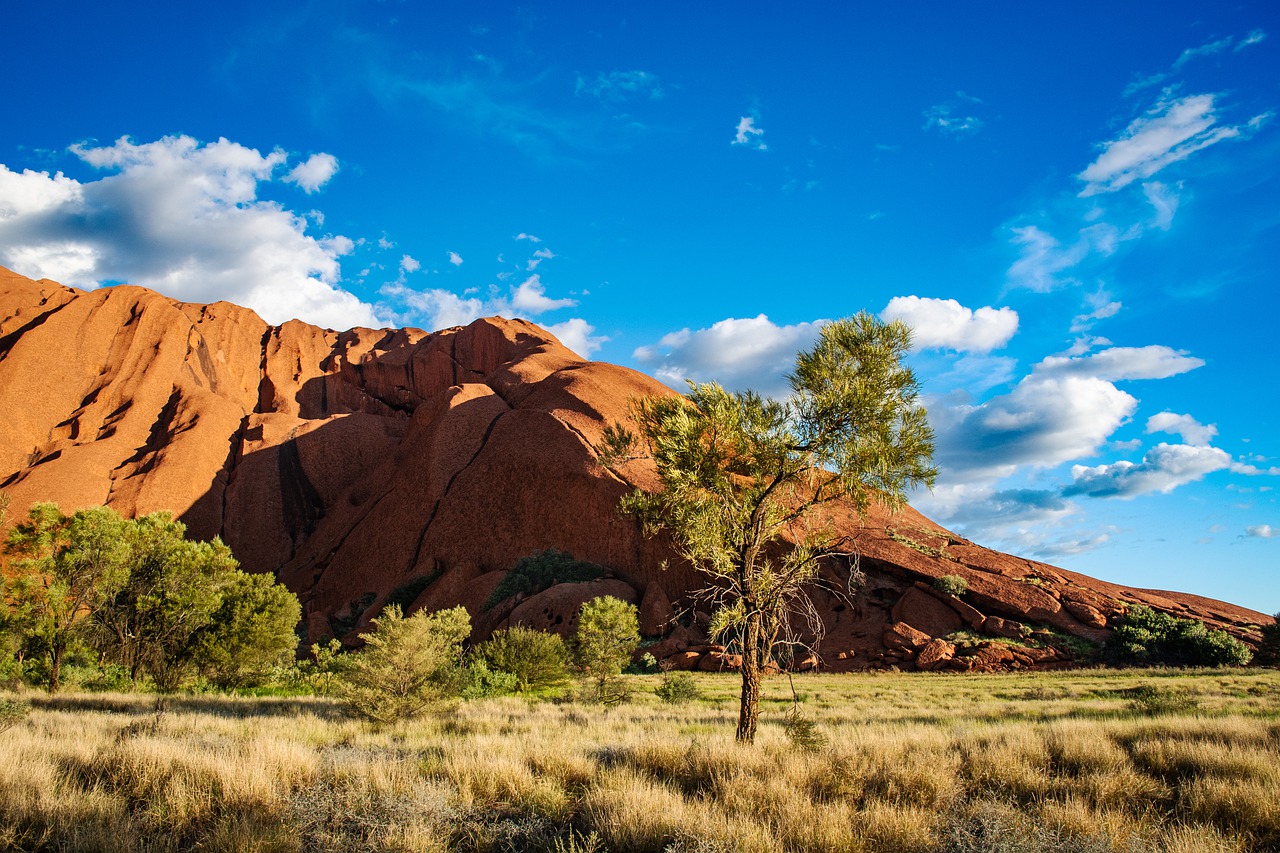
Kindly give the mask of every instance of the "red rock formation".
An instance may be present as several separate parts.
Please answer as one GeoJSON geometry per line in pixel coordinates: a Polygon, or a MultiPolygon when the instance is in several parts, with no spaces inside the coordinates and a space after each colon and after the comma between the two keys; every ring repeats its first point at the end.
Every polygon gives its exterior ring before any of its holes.
{"type": "MultiPolygon", "coordinates": [[[[647,539],[615,507],[627,490],[657,485],[653,469],[636,461],[615,474],[600,466],[595,450],[605,425],[625,418],[630,397],[673,392],[642,374],[614,365],[584,361],[531,323],[492,318],[430,334],[414,329],[331,331],[296,322],[271,327],[251,311],[225,303],[188,305],[133,286],[85,292],[0,271],[0,486],[12,499],[11,518],[37,500],[55,500],[66,510],[106,503],[128,516],[169,508],[199,537],[222,535],[248,569],[274,572],[302,597],[311,636],[359,630],[391,598],[434,609],[461,603],[473,612],[477,636],[514,622],[569,626],[583,589],[560,588],[482,610],[490,593],[519,558],[552,547],[605,567],[611,577],[597,583],[642,604],[647,630],[676,632],[659,646],[675,666],[721,668],[733,656],[690,641],[698,629],[674,622],[697,578],[660,539],[647,539]]],[[[1263,614],[1196,596],[1123,587],[973,545],[907,508],[892,516],[874,506],[865,520],[841,506],[833,521],[852,533],[867,584],[853,599],[821,591],[815,595],[828,629],[820,650],[825,664],[837,669],[914,665],[917,650],[928,649],[927,668],[995,668],[1052,663],[1044,656],[1007,657],[1000,648],[949,657],[935,640],[959,627],[1008,633],[1039,624],[1088,639],[1104,639],[1106,620],[1137,602],[1247,636],[1247,626],[1271,621],[1263,614]],[[962,599],[936,592],[930,583],[942,575],[960,575],[969,586],[962,599]]],[[[850,565],[826,567],[833,588],[847,583],[850,565]]]]}

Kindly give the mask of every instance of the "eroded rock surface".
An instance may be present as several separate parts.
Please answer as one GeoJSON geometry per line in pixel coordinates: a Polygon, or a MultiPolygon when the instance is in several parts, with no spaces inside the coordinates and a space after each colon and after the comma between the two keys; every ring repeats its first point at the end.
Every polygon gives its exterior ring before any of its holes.
{"type": "MultiPolygon", "coordinates": [[[[0,488],[12,497],[11,519],[37,500],[55,500],[66,510],[106,503],[127,515],[172,509],[197,537],[221,535],[248,569],[273,572],[301,596],[309,638],[354,635],[390,600],[433,609],[463,603],[473,614],[477,637],[508,624],[571,625],[586,585],[569,584],[483,609],[505,574],[521,557],[553,547],[607,568],[600,586],[640,604],[646,631],[664,637],[655,648],[679,668],[732,668],[734,654],[706,644],[706,614],[690,613],[687,592],[701,584],[661,538],[649,539],[615,508],[631,488],[656,486],[654,470],[639,460],[610,473],[596,456],[605,425],[625,419],[631,397],[673,393],[653,379],[623,367],[585,361],[533,323],[493,318],[433,333],[413,329],[332,331],[293,321],[273,327],[247,309],[224,303],[195,306],[127,285],[85,292],[0,271],[0,488]]],[[[1060,664],[1060,651],[979,644],[955,653],[942,638],[961,628],[978,636],[1052,630],[1099,642],[1109,620],[1136,602],[1254,639],[1249,626],[1272,621],[1262,613],[1193,595],[1128,588],[977,546],[907,508],[892,516],[874,505],[864,520],[844,506],[833,509],[833,522],[851,533],[866,583],[851,596],[819,591],[814,595],[827,629],[819,650],[827,668],[995,669],[1060,664]],[[931,583],[946,574],[963,577],[969,592],[959,598],[938,593],[931,583]]],[[[832,564],[824,569],[831,589],[846,587],[851,566],[832,564]]]]}

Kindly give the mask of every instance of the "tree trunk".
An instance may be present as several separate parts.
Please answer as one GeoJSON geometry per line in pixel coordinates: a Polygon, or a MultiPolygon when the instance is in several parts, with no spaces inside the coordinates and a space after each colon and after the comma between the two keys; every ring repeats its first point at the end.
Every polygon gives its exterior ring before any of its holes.
{"type": "Polygon", "coordinates": [[[747,615],[743,640],[741,673],[742,679],[739,722],[735,737],[739,743],[753,744],[758,722],[761,681],[761,664],[759,652],[761,639],[761,618],[759,612],[752,612],[747,615]]]}
{"type": "Polygon", "coordinates": [[[60,687],[60,672],[63,654],[63,650],[62,645],[56,642],[51,644],[50,653],[51,659],[49,693],[56,693],[60,687]]]}

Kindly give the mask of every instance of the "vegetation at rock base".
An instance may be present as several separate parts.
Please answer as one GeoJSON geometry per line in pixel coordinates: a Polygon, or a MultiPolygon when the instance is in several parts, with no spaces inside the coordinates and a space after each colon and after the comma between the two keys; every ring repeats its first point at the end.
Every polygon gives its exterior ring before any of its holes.
{"type": "Polygon", "coordinates": [[[85,508],[67,516],[53,503],[37,503],[9,532],[5,549],[13,577],[4,592],[0,622],[5,682],[34,681],[58,691],[67,660],[96,659],[100,681],[138,684],[145,676],[157,690],[173,691],[201,677],[220,687],[245,687],[264,682],[275,668],[292,660],[301,610],[296,597],[268,575],[245,573],[222,541],[198,542],[185,539],[186,527],[165,511],[127,520],[108,507],[85,508]]]}
{"type": "Polygon", "coordinates": [[[779,648],[791,649],[814,642],[822,627],[807,592],[825,560],[849,556],[845,538],[825,520],[821,511],[833,501],[845,500],[862,513],[874,499],[892,507],[902,505],[909,487],[934,483],[932,435],[913,372],[900,363],[910,347],[911,329],[900,321],[884,322],[865,312],[823,325],[815,347],[799,354],[789,380],[792,394],[782,402],[751,392],[728,392],[716,383],[692,384],[685,397],[649,397],[632,402],[636,432],[618,423],[606,430],[601,459],[608,467],[637,456],[650,459],[656,467],[662,489],[653,493],[637,490],[622,500],[621,510],[641,520],[647,533],[669,532],[679,553],[706,576],[709,584],[695,595],[714,610],[712,626],[740,649],[742,687],[737,739],[749,743],[756,736],[761,676],[779,648]],[[810,636],[802,638],[792,629],[805,622],[810,636]]]}
{"type": "Polygon", "coordinates": [[[570,652],[562,638],[557,635],[517,625],[495,631],[489,639],[476,645],[472,651],[472,658],[483,661],[491,670],[508,673],[516,679],[517,689],[523,692],[534,692],[562,685],[569,680],[570,652]]]}
{"type": "Polygon", "coordinates": [[[1244,643],[1221,630],[1213,630],[1197,620],[1185,619],[1158,612],[1146,606],[1135,605],[1113,626],[1112,635],[1106,646],[1107,652],[1118,662],[1178,666],[1243,666],[1250,662],[1253,653],[1244,643]]]}
{"type": "Polygon", "coordinates": [[[1178,853],[1209,851],[1264,853],[1280,847],[1280,761],[1280,672],[1263,670],[1134,670],[942,677],[922,675],[795,676],[806,714],[828,741],[816,751],[797,748],[781,723],[793,698],[783,679],[766,679],[761,728],[751,749],[734,743],[738,680],[729,675],[692,674],[704,698],[682,705],[669,705],[652,693],[662,676],[627,677],[638,686],[622,707],[502,698],[459,703],[446,712],[377,727],[346,715],[337,700],[174,696],[158,710],[153,697],[134,694],[35,694],[28,715],[0,737],[0,848],[13,850],[262,851],[556,851],[590,849],[603,853],[690,851],[836,851],[840,853],[975,853],[991,851],[1178,853]],[[1195,698],[1195,709],[1151,714],[1134,707],[1135,687],[1195,698]]]}
{"type": "Polygon", "coordinates": [[[550,549],[521,558],[499,583],[481,607],[488,610],[505,600],[518,594],[532,595],[562,583],[583,583],[603,577],[607,573],[604,568],[593,563],[576,559],[569,553],[550,549]]]}
{"type": "Polygon", "coordinates": [[[934,589],[949,595],[962,596],[968,591],[968,583],[964,578],[958,575],[944,575],[934,580],[933,585],[934,589]]]}

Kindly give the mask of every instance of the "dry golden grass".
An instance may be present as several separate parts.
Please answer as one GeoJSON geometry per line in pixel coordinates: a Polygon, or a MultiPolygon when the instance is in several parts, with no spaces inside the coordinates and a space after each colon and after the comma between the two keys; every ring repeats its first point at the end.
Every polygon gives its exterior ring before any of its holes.
{"type": "Polygon", "coordinates": [[[501,699],[464,703],[415,722],[379,728],[347,718],[327,699],[153,698],[127,695],[32,696],[29,717],[0,736],[0,850],[496,851],[865,851],[938,853],[1274,851],[1280,845],[1280,672],[1090,672],[997,676],[866,675],[797,677],[807,714],[827,739],[819,752],[798,750],[781,725],[791,694],[784,679],[768,681],[758,743],[745,749],[732,743],[737,684],[731,676],[698,676],[705,700],[681,707],[663,704],[650,692],[657,678],[637,678],[633,702],[609,710],[577,704],[501,699]]]}

